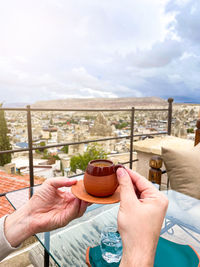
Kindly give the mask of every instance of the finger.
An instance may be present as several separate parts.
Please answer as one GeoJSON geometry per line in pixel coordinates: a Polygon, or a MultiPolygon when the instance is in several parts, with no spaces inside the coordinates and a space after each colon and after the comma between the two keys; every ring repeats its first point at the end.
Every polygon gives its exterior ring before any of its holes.
{"type": "Polygon", "coordinates": [[[75,195],[74,195],[70,192],[62,192],[66,195],[65,196],[66,201],[72,201],[77,198],[76,197],[75,195]]]}
{"type": "Polygon", "coordinates": [[[133,171],[127,168],[126,169],[126,170],[130,176],[134,185],[136,186],[137,190],[141,193],[148,192],[148,194],[153,193],[151,194],[156,194],[154,193],[158,191],[157,190],[150,181],[147,180],[147,179],[136,172],[133,171]]]}
{"type": "Polygon", "coordinates": [[[71,180],[65,177],[59,177],[55,178],[52,178],[47,180],[46,179],[47,183],[56,188],[65,187],[63,186],[69,187],[75,184],[76,184],[77,180],[71,180]]]}
{"type": "Polygon", "coordinates": [[[120,186],[120,199],[122,203],[125,202],[131,202],[129,201],[137,200],[137,195],[136,197],[135,191],[133,185],[133,184],[129,175],[125,169],[123,168],[118,168],[116,174],[117,174],[117,178],[120,186]]]}
{"type": "Polygon", "coordinates": [[[78,217],[81,217],[84,213],[86,210],[88,206],[88,202],[87,202],[83,200],[79,200],[80,202],[79,210],[78,215],[78,217]]]}

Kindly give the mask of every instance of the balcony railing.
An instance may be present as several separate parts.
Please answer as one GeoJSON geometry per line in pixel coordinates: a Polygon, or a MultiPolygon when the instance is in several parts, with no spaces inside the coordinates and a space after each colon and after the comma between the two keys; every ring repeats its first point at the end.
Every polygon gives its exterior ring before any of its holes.
{"type": "MultiPolygon", "coordinates": [[[[42,109],[38,108],[31,108],[29,104],[26,108],[0,108],[0,110],[9,111],[25,111],[27,114],[27,122],[28,144],[28,148],[0,151],[0,154],[11,153],[22,152],[27,151],[29,154],[29,165],[30,183],[30,187],[34,187],[34,176],[33,155],[33,151],[39,148],[33,146],[32,131],[32,112],[40,111],[44,112],[51,111],[70,112],[74,111],[78,112],[131,112],[131,119],[130,124],[131,128],[130,135],[128,135],[117,137],[102,138],[98,139],[87,140],[76,142],[70,142],[48,145],[38,147],[41,149],[46,149],[54,147],[61,147],[67,145],[74,145],[85,144],[95,142],[102,142],[110,140],[130,139],[130,156],[128,162],[123,162],[120,164],[125,164],[129,163],[129,167],[132,168],[132,163],[137,160],[133,160],[133,145],[134,137],[140,137],[145,135],[146,137],[151,136],[167,134],[169,135],[171,134],[172,114],[172,105],[173,99],[169,97],[168,102],[168,108],[156,109],[144,109],[132,107],[131,109],[52,109],[46,108],[42,109]],[[158,132],[149,134],[135,134],[134,129],[135,113],[136,111],[145,112],[145,111],[162,112],[168,112],[168,118],[167,131],[158,132]]],[[[4,192],[0,196],[4,195],[9,192],[4,192]]]]}

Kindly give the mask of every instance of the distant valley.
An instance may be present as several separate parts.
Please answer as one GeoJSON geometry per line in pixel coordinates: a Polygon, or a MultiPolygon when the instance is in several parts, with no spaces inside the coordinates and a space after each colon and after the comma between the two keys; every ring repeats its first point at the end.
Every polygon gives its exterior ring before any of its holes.
{"type": "Polygon", "coordinates": [[[169,103],[167,101],[161,98],[157,97],[140,97],[136,98],[104,98],[74,99],[64,99],[60,100],[40,101],[35,103],[30,106],[33,108],[56,108],[77,109],[85,109],[89,108],[94,109],[102,108],[119,109],[135,107],[141,106],[148,107],[146,106],[151,107],[160,106],[162,107],[167,105],[169,103]]]}

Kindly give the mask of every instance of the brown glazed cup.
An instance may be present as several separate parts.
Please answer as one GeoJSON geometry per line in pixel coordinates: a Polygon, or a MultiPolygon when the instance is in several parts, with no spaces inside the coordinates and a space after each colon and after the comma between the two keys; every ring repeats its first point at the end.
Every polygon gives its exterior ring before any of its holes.
{"type": "Polygon", "coordinates": [[[114,163],[109,160],[99,159],[97,160],[93,160],[89,162],[83,179],[84,185],[86,192],[94,196],[99,197],[106,197],[111,195],[114,193],[118,186],[118,182],[116,174],[116,170],[120,167],[124,166],[119,164],[118,165],[114,165],[114,163]]]}

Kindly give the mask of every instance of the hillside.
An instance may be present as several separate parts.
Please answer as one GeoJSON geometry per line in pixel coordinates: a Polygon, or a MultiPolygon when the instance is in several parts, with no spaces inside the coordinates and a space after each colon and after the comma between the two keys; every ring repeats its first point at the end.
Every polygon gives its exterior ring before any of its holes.
{"type": "Polygon", "coordinates": [[[161,98],[157,97],[143,97],[139,98],[100,98],[78,99],[66,99],[58,100],[40,101],[35,103],[30,106],[33,108],[69,108],[74,109],[101,108],[109,108],[113,109],[116,108],[118,109],[123,108],[140,107],[162,107],[167,105],[168,103],[167,101],[161,98]]]}

